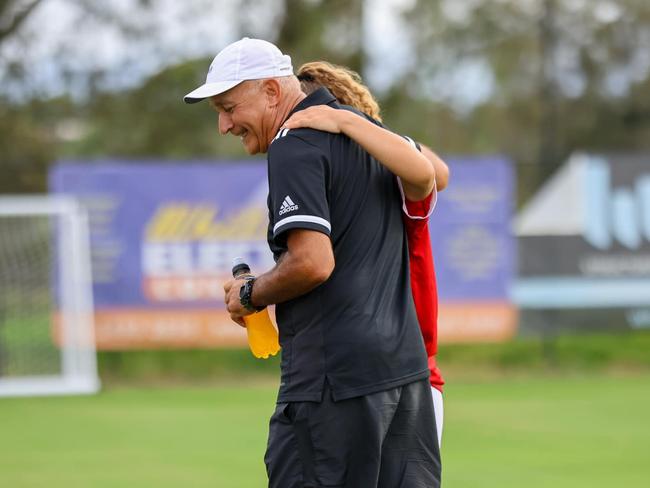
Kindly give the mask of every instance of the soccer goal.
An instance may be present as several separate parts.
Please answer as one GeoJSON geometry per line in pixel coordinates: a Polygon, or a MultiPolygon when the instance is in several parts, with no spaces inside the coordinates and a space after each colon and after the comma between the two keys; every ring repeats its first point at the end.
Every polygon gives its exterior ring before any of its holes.
{"type": "Polygon", "coordinates": [[[59,196],[1,196],[0,201],[0,396],[20,396],[93,393],[99,390],[94,335],[89,243],[87,215],[81,205],[74,198],[59,196]]]}

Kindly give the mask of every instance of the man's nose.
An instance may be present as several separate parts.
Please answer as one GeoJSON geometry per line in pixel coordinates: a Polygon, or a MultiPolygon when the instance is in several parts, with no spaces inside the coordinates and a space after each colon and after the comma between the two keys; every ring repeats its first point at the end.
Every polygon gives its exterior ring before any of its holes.
{"type": "Polygon", "coordinates": [[[219,131],[221,135],[225,135],[232,129],[233,125],[231,118],[228,114],[220,113],[218,119],[219,131]]]}

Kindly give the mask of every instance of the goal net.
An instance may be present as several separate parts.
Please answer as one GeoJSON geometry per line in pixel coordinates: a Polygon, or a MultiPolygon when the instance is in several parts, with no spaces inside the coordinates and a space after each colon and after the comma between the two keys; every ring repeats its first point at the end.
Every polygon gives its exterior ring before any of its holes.
{"type": "Polygon", "coordinates": [[[87,217],[83,209],[73,198],[59,196],[0,197],[0,396],[40,395],[93,393],[99,389],[94,338],[90,260],[87,217]]]}

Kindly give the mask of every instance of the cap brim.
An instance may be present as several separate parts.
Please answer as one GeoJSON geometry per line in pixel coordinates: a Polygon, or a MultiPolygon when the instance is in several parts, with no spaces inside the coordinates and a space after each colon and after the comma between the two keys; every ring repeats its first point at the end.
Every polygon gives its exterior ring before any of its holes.
{"type": "Polygon", "coordinates": [[[206,83],[184,96],[184,102],[190,104],[199,102],[207,98],[224,93],[242,82],[244,80],[235,81],[229,80],[231,81],[225,81],[214,83],[206,83]]]}

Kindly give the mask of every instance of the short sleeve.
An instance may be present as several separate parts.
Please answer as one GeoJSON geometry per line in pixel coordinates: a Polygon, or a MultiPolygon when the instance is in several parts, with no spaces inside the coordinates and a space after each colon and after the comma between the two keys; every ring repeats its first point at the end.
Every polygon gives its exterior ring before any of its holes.
{"type": "Polygon", "coordinates": [[[330,216],[327,194],[327,176],[328,160],[321,149],[287,131],[282,131],[270,146],[268,160],[269,182],[269,212],[272,237],[275,241],[282,234],[291,229],[299,228],[319,231],[329,236],[331,231],[330,216]]]}

